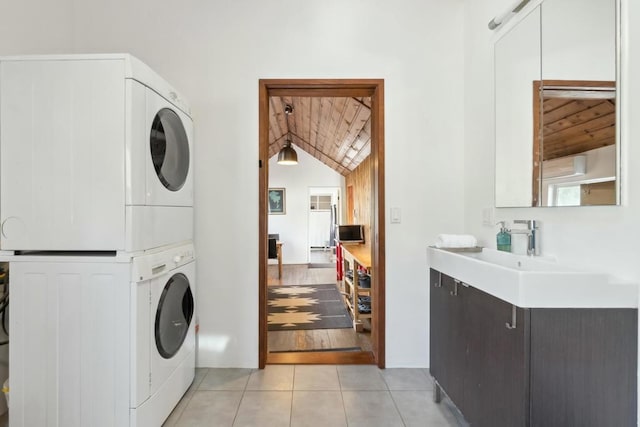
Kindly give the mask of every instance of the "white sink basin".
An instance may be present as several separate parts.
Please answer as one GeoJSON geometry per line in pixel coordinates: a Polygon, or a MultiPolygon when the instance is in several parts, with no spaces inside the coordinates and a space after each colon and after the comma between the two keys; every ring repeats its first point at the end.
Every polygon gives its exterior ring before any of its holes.
{"type": "Polygon", "coordinates": [[[517,306],[533,308],[570,307],[638,307],[638,291],[636,284],[616,283],[608,274],[581,271],[561,265],[549,258],[522,256],[486,248],[479,252],[455,252],[429,247],[427,252],[430,267],[517,306]]]}

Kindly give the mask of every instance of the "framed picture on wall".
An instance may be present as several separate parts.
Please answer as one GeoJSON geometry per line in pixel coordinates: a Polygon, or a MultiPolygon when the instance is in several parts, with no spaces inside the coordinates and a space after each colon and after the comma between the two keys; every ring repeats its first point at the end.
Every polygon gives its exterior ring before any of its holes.
{"type": "Polygon", "coordinates": [[[286,214],[285,205],[285,188],[269,188],[268,193],[268,214],[286,214]]]}

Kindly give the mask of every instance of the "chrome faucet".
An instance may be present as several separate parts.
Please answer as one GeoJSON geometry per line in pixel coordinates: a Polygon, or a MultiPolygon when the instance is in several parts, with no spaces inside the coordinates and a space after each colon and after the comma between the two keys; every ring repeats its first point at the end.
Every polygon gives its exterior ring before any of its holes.
{"type": "Polygon", "coordinates": [[[527,229],[510,229],[511,234],[526,234],[528,238],[527,251],[527,255],[534,256],[540,256],[539,233],[538,222],[535,220],[514,220],[513,223],[516,224],[525,224],[527,227],[527,229]]]}

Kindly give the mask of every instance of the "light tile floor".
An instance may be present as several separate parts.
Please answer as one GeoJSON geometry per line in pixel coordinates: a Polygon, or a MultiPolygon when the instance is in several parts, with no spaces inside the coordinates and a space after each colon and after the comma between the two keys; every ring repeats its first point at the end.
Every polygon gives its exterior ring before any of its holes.
{"type": "Polygon", "coordinates": [[[387,369],[381,370],[374,366],[352,365],[269,365],[263,370],[241,369],[197,369],[195,381],[165,423],[164,427],[229,426],[267,427],[272,426],[296,426],[315,427],[361,426],[374,427],[415,426],[426,427],[457,426],[465,424],[454,415],[455,411],[446,399],[439,405],[432,401],[433,387],[432,379],[426,369],[387,369]]]}

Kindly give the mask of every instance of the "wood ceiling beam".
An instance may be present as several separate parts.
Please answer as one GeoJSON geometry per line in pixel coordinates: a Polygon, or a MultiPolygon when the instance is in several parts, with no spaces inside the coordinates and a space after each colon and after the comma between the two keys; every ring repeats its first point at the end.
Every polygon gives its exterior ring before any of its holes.
{"type": "Polygon", "coordinates": [[[358,98],[356,97],[351,98],[366,108],[369,108],[367,109],[371,110],[371,107],[358,98]]]}
{"type": "MultiPolygon", "coordinates": [[[[324,89],[306,89],[300,91],[300,96],[305,97],[335,97],[335,89],[328,88],[324,89]]],[[[367,88],[360,89],[355,89],[343,90],[344,92],[337,97],[366,97],[371,96],[371,91],[367,88]]],[[[274,96],[284,96],[290,92],[290,88],[279,88],[270,90],[270,93],[274,96]]]]}

